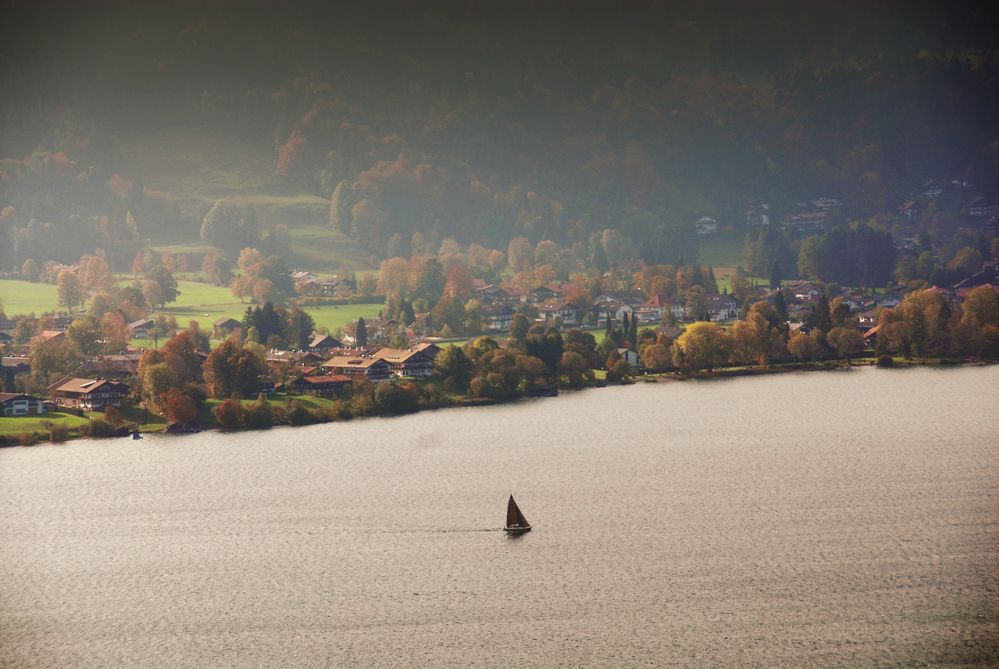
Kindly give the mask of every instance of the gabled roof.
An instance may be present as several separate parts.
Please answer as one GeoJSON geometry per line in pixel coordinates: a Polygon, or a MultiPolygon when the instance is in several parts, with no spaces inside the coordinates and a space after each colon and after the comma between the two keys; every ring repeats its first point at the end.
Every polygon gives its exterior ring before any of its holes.
{"type": "Polygon", "coordinates": [[[41,401],[37,397],[30,395],[22,393],[12,393],[0,392],[0,403],[4,403],[12,400],[22,398],[26,398],[32,401],[41,401]]]}
{"type": "Polygon", "coordinates": [[[297,383],[302,382],[314,385],[321,385],[337,383],[349,383],[352,379],[350,377],[343,375],[324,375],[320,376],[301,376],[292,383],[297,383]]]}
{"type": "Polygon", "coordinates": [[[431,343],[422,343],[412,347],[403,349],[395,348],[384,348],[380,349],[374,353],[374,357],[380,358],[390,363],[395,364],[403,363],[415,356],[425,353],[429,357],[434,357],[432,353],[426,353],[428,349],[436,346],[431,343]]]}
{"type": "Polygon", "coordinates": [[[347,368],[366,369],[376,365],[387,365],[387,363],[380,358],[369,356],[365,357],[357,356],[336,356],[324,362],[324,367],[336,367],[347,368]]]}
{"type": "Polygon", "coordinates": [[[342,346],[342,342],[328,334],[315,334],[309,344],[309,348],[316,348],[322,346],[334,348],[342,346]]]}
{"type": "Polygon", "coordinates": [[[65,377],[48,387],[48,392],[64,392],[84,394],[88,394],[100,389],[123,392],[128,392],[128,386],[120,383],[103,379],[65,377]]]}

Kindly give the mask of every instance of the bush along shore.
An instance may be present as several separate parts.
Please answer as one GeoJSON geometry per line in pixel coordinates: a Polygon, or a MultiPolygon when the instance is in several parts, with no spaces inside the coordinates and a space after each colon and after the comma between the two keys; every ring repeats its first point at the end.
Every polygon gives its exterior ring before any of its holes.
{"type": "MultiPolygon", "coordinates": [[[[255,399],[208,399],[196,414],[184,422],[173,421],[141,407],[109,408],[103,412],[55,411],[29,418],[0,418],[0,446],[29,446],[47,442],[58,443],[78,438],[98,438],[130,437],[135,433],[160,433],[187,434],[216,429],[227,431],[256,430],[282,426],[314,425],[362,418],[399,416],[430,409],[486,406],[529,398],[558,396],[560,390],[579,390],[645,382],[653,383],[728,378],[811,371],[846,371],[856,366],[901,367],[969,364],[959,359],[935,357],[908,358],[885,356],[867,356],[850,361],[832,360],[817,362],[777,362],[763,366],[728,365],[708,370],[633,370],[623,375],[599,374],[577,384],[522,386],[503,396],[484,396],[447,392],[439,379],[390,381],[375,384],[364,381],[350,385],[339,397],[324,398],[305,395],[261,394],[255,399]]],[[[970,364],[994,364],[998,361],[979,360],[970,364]]]]}

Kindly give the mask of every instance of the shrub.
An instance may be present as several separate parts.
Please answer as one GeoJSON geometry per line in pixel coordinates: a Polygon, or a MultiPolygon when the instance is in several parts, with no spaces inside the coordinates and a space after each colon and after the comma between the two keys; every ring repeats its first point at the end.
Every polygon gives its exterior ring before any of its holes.
{"type": "Polygon", "coordinates": [[[882,355],[878,357],[876,365],[879,367],[889,367],[893,366],[894,362],[893,358],[889,355],[882,355]]]}
{"type": "Polygon", "coordinates": [[[239,428],[242,422],[243,413],[241,404],[238,400],[230,398],[225,400],[219,405],[214,408],[213,412],[216,420],[223,429],[230,430],[234,430],[239,428]]]}
{"type": "Polygon", "coordinates": [[[49,439],[53,442],[57,443],[66,441],[69,436],[69,428],[63,424],[52,424],[49,428],[49,439]]]}
{"type": "Polygon", "coordinates": [[[248,407],[244,409],[244,425],[250,429],[265,429],[270,428],[273,424],[273,412],[270,405],[261,394],[257,401],[248,407]]]}
{"type": "Polygon", "coordinates": [[[99,419],[93,419],[86,425],[80,428],[81,433],[92,438],[107,438],[116,436],[116,432],[115,427],[105,420],[99,419]]]}
{"type": "Polygon", "coordinates": [[[344,420],[349,420],[352,416],[349,402],[338,399],[333,402],[329,409],[329,415],[331,419],[335,421],[344,420]]]}
{"type": "Polygon", "coordinates": [[[288,425],[307,425],[322,422],[324,416],[320,413],[310,410],[297,400],[290,400],[285,409],[288,425]]]}
{"type": "Polygon", "coordinates": [[[121,411],[117,408],[111,405],[107,405],[104,410],[104,420],[113,425],[118,425],[122,423],[123,419],[121,411]]]}
{"type": "Polygon", "coordinates": [[[29,446],[35,444],[37,440],[35,434],[30,432],[24,432],[18,435],[18,443],[22,446],[29,446]]]}

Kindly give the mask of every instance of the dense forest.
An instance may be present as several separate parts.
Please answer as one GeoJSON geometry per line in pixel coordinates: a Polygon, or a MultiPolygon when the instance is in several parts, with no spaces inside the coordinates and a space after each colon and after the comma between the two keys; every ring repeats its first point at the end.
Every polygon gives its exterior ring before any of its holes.
{"type": "MultiPolygon", "coordinates": [[[[100,252],[117,272],[127,269],[137,251],[168,232],[207,240],[234,260],[243,246],[280,248],[280,230],[266,229],[249,209],[228,203],[183,209],[123,162],[117,137],[194,130],[268,147],[274,173],[287,187],[330,199],[328,222],[375,259],[416,254],[449,238],[505,250],[511,239],[549,240],[592,259],[595,240],[614,239],[599,250],[656,264],[697,261],[695,219],[710,214],[728,231],[741,233],[748,204],[766,200],[775,219],[804,199],[827,197],[842,201],[846,219],[890,230],[887,219],[929,179],[966,179],[994,202],[999,176],[999,68],[996,11],[981,3],[883,3],[832,7],[818,3],[487,3],[382,3],[345,6],[296,3],[83,3],[8,1],[2,4],[0,76],[0,270],[16,270],[24,260],[73,262],[85,253],[100,252]]],[[[857,231],[829,237],[815,267],[860,248],[876,254],[886,239],[857,231]]],[[[835,267],[836,280],[884,280],[893,270],[835,267]]],[[[780,263],[788,275],[797,269],[800,239],[780,263]]]]}

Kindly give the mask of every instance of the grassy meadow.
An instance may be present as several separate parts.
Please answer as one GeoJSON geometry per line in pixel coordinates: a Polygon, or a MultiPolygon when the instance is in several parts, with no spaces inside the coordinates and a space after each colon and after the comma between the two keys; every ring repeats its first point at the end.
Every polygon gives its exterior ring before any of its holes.
{"type": "MultiPolygon", "coordinates": [[[[240,321],[250,302],[241,302],[234,298],[230,289],[193,281],[178,281],[179,296],[177,301],[153,313],[175,317],[179,326],[184,327],[191,321],[197,321],[203,329],[211,330],[213,323],[221,317],[230,317],[240,321]]],[[[33,313],[37,315],[59,311],[57,302],[55,286],[15,280],[0,280],[0,299],[8,316],[13,316],[33,313]]],[[[326,328],[333,331],[359,318],[369,319],[377,317],[383,306],[380,302],[348,305],[330,305],[307,307],[306,311],[313,317],[317,328],[326,328]]],[[[135,339],[132,343],[138,346],[152,347],[153,341],[148,339],[135,339]]],[[[130,283],[130,278],[121,283],[130,283]]]]}
{"type": "MultiPolygon", "coordinates": [[[[127,164],[134,173],[141,174],[147,189],[177,202],[185,216],[199,222],[215,201],[221,198],[254,208],[263,230],[282,223],[289,228],[291,255],[285,259],[290,267],[324,273],[358,271],[372,268],[369,255],[355,248],[348,238],[328,225],[329,200],[293,186],[276,171],[273,146],[205,133],[189,132],[162,132],[136,137],[119,138],[118,142],[127,164]]],[[[189,256],[188,263],[197,262],[209,247],[198,240],[190,240],[197,230],[165,230],[155,233],[152,250],[189,256]]]]}
{"type": "Polygon", "coordinates": [[[0,302],[2,302],[3,310],[8,316],[34,314],[39,316],[45,313],[51,313],[59,310],[56,285],[47,284],[8,279],[0,279],[0,302]]]}

